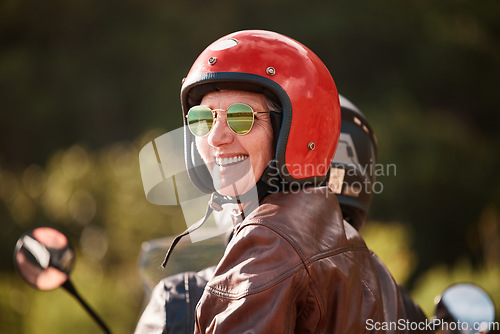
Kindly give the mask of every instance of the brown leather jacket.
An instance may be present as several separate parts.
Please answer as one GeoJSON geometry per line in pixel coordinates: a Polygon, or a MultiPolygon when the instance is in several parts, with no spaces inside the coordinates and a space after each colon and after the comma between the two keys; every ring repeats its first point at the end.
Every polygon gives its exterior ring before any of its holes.
{"type": "Polygon", "coordinates": [[[308,188],[292,193],[278,193],[267,196],[261,205],[236,228],[232,239],[212,278],[208,283],[196,309],[195,333],[341,333],[406,332],[404,326],[399,326],[396,331],[376,331],[376,325],[408,319],[412,321],[425,321],[425,316],[398,286],[386,268],[367,247],[357,231],[343,220],[336,197],[325,188],[308,188]]]}

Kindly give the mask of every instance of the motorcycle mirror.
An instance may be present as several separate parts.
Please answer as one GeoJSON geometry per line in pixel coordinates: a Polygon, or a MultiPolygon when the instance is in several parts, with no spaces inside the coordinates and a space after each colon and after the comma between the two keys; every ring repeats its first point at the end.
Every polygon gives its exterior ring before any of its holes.
{"type": "Polygon", "coordinates": [[[437,298],[435,314],[443,333],[488,333],[495,317],[495,308],[492,300],[486,292],[477,285],[469,283],[460,283],[451,286],[445,290],[443,294],[437,298]]]}
{"type": "Polygon", "coordinates": [[[27,283],[40,290],[51,290],[61,286],[67,281],[74,264],[74,251],[67,237],[59,231],[53,228],[47,227],[38,227],[20,237],[16,245],[14,255],[14,261],[16,269],[19,274],[27,283]]]}
{"type": "Polygon", "coordinates": [[[74,266],[75,254],[73,248],[68,239],[62,232],[50,227],[38,227],[20,237],[17,242],[14,252],[14,263],[17,271],[21,277],[30,285],[40,290],[51,290],[62,286],[67,292],[74,296],[106,334],[111,332],[99,317],[81,297],[69,279],[69,275],[74,266]]]}

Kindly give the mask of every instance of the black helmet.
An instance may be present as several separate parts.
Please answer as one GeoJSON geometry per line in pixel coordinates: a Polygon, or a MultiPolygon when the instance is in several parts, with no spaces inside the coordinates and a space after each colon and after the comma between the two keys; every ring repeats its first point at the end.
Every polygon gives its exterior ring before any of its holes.
{"type": "Polygon", "coordinates": [[[341,131],[340,138],[336,153],[331,166],[328,181],[328,186],[336,193],[345,220],[355,227],[359,231],[365,223],[372,196],[373,186],[375,179],[375,168],[377,152],[377,141],[372,129],[365,117],[351,102],[342,96],[339,96],[341,108],[341,131]]]}

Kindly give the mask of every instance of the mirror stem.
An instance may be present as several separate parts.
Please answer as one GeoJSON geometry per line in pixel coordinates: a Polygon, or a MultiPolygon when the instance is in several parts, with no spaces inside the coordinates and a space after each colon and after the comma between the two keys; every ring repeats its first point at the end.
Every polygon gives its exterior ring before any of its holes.
{"type": "Polygon", "coordinates": [[[111,334],[110,330],[109,329],[101,319],[90,307],[82,298],[76,290],[75,288],[69,279],[61,286],[65,289],[65,290],[76,298],[89,314],[101,328],[105,333],[110,334],[111,334]]]}

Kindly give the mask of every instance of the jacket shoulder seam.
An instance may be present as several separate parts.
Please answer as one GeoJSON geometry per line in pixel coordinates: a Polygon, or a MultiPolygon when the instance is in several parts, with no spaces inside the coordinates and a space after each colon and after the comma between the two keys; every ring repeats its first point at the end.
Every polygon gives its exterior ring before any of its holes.
{"type": "Polygon", "coordinates": [[[337,255],[343,253],[351,251],[362,251],[369,252],[369,249],[364,245],[356,245],[346,246],[325,251],[321,252],[310,257],[306,257],[300,249],[292,239],[284,232],[275,225],[271,225],[267,223],[260,219],[256,219],[249,222],[240,228],[252,225],[258,225],[266,227],[273,231],[288,242],[292,247],[298,255],[306,268],[311,264],[315,262],[324,258],[337,255]]]}

